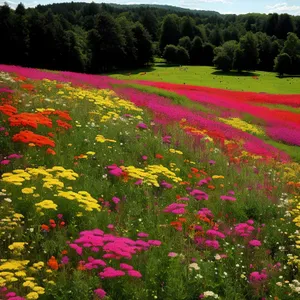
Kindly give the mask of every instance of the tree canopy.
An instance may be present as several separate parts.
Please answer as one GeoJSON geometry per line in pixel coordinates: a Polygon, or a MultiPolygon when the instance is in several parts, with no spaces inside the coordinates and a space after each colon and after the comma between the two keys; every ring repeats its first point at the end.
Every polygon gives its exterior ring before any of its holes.
{"type": "Polygon", "coordinates": [[[21,2],[15,9],[11,9],[7,4],[0,6],[0,23],[1,41],[0,54],[0,63],[21,65],[33,67],[86,72],[105,72],[116,69],[136,68],[152,63],[154,54],[164,56],[171,51],[176,53],[174,63],[200,65],[214,65],[221,70],[228,71],[232,69],[243,70],[252,70],[256,69],[270,71],[283,69],[277,65],[290,61],[290,68],[284,68],[284,73],[296,74],[300,72],[300,48],[299,44],[300,30],[300,16],[293,16],[286,14],[252,14],[236,15],[232,14],[224,15],[210,11],[196,11],[168,6],[152,5],[128,5],[85,3],[72,2],[44,5],[39,5],[34,8],[26,8],[21,2]]]}

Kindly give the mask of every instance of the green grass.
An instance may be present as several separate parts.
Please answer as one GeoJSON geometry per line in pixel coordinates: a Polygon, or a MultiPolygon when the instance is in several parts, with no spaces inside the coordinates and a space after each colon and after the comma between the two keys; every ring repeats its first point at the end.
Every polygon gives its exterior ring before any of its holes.
{"type": "Polygon", "coordinates": [[[181,105],[190,109],[200,111],[207,113],[211,113],[211,109],[201,104],[195,102],[186,97],[173,92],[149,86],[145,86],[137,84],[129,83],[125,83],[127,84],[114,85],[116,86],[133,88],[149,94],[154,94],[163,97],[167,98],[173,102],[174,104],[181,105]]]}
{"type": "Polygon", "coordinates": [[[201,86],[205,86],[233,90],[242,91],[263,92],[275,94],[300,94],[300,77],[292,77],[278,78],[276,73],[272,72],[264,72],[260,71],[239,73],[235,72],[224,73],[215,69],[216,68],[205,66],[187,66],[183,68],[176,66],[157,65],[150,68],[127,72],[122,72],[111,74],[109,75],[117,79],[128,80],[145,80],[165,82],[181,84],[187,84],[201,86]],[[258,76],[259,79],[254,79],[253,76],[258,76]]]}
{"type": "Polygon", "coordinates": [[[300,113],[300,108],[288,106],[289,105],[277,104],[261,103],[260,102],[259,106],[263,106],[267,107],[271,109],[274,109],[283,110],[295,113],[300,113]]]}

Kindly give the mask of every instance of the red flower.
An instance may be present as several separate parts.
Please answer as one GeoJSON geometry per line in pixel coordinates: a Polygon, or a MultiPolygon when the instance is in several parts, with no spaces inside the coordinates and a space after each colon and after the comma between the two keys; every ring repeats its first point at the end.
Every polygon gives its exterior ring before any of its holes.
{"type": "Polygon", "coordinates": [[[8,120],[9,121],[11,126],[29,126],[35,128],[37,128],[38,124],[44,125],[50,128],[52,127],[52,121],[47,117],[39,113],[22,113],[18,114],[15,114],[11,116],[8,120]]]}
{"type": "Polygon", "coordinates": [[[54,256],[50,256],[52,257],[48,260],[47,264],[50,268],[54,270],[58,270],[59,266],[57,261],[54,256]]]}
{"type": "Polygon", "coordinates": [[[11,116],[17,113],[17,109],[14,107],[10,105],[6,104],[2,105],[0,105],[0,112],[4,113],[6,115],[11,116]]]}
{"type": "Polygon", "coordinates": [[[46,150],[46,153],[52,155],[56,155],[56,153],[53,149],[49,148],[46,150]]]}
{"type": "Polygon", "coordinates": [[[71,125],[66,122],[59,120],[55,121],[57,122],[57,125],[67,130],[73,127],[71,126],[73,125],[71,125]]]}
{"type": "Polygon", "coordinates": [[[41,147],[47,145],[53,147],[55,147],[55,142],[52,140],[44,136],[36,134],[31,131],[27,130],[23,131],[22,131],[19,133],[14,135],[12,139],[15,142],[21,142],[29,144],[29,143],[33,143],[38,146],[41,147]]]}

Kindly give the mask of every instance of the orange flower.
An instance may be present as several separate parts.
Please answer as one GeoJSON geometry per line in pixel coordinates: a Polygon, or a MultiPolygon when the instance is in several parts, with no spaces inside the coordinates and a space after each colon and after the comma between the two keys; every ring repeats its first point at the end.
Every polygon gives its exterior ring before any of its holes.
{"type": "Polygon", "coordinates": [[[19,76],[14,78],[15,81],[25,81],[27,78],[23,76],[19,75],[19,76]]]}
{"type": "Polygon", "coordinates": [[[73,127],[71,126],[73,125],[71,125],[66,122],[59,120],[56,121],[58,125],[59,126],[67,130],[73,127]]]}
{"type": "Polygon", "coordinates": [[[177,221],[174,221],[169,224],[177,230],[182,230],[182,223],[177,221]]]}
{"type": "Polygon", "coordinates": [[[161,154],[157,154],[154,156],[158,159],[163,159],[163,156],[161,154]]]}
{"type": "Polygon", "coordinates": [[[49,223],[52,228],[55,228],[56,226],[56,224],[54,220],[52,218],[51,220],[50,218],[49,223]]]}
{"type": "Polygon", "coordinates": [[[12,139],[14,142],[33,143],[38,146],[41,147],[41,146],[48,145],[52,147],[55,147],[55,142],[52,140],[44,136],[36,134],[31,131],[27,130],[23,131],[22,131],[19,133],[14,135],[12,139]]]}
{"type": "Polygon", "coordinates": [[[51,231],[50,230],[49,226],[44,224],[42,224],[41,227],[41,229],[47,232],[51,231]]]}
{"type": "Polygon", "coordinates": [[[194,173],[198,173],[199,171],[197,168],[191,167],[191,171],[194,173]]]}
{"type": "Polygon", "coordinates": [[[178,218],[178,221],[184,223],[186,222],[186,218],[178,218]]]}
{"type": "Polygon", "coordinates": [[[77,268],[77,270],[82,270],[80,271],[86,270],[86,269],[83,263],[81,262],[79,262],[77,268]]]}
{"type": "Polygon", "coordinates": [[[34,85],[30,84],[21,84],[21,88],[25,89],[29,91],[30,91],[34,90],[34,85]]]}
{"type": "Polygon", "coordinates": [[[48,260],[47,265],[53,270],[58,270],[59,266],[57,261],[54,256],[50,256],[52,257],[48,260]]]}
{"type": "Polygon", "coordinates": [[[68,251],[66,250],[64,250],[60,253],[63,255],[69,254],[68,253],[68,251]]]}
{"type": "Polygon", "coordinates": [[[49,148],[46,150],[46,153],[52,155],[56,155],[56,153],[53,149],[49,148]]]}
{"type": "Polygon", "coordinates": [[[214,188],[216,187],[212,185],[208,185],[208,188],[212,190],[216,189],[214,188]]]}
{"type": "Polygon", "coordinates": [[[53,138],[54,137],[54,133],[50,132],[49,131],[48,136],[53,138]]]}
{"type": "Polygon", "coordinates": [[[190,183],[186,181],[183,181],[178,184],[182,185],[190,185],[190,183]]]}
{"type": "Polygon", "coordinates": [[[35,128],[37,128],[38,124],[40,124],[46,126],[50,128],[52,127],[52,121],[47,117],[39,113],[21,113],[19,114],[15,114],[11,116],[8,120],[10,122],[10,126],[29,126],[35,128]]]}
{"type": "Polygon", "coordinates": [[[10,105],[6,104],[2,105],[0,105],[0,112],[4,113],[6,115],[11,116],[17,113],[17,109],[14,107],[10,105]]]}

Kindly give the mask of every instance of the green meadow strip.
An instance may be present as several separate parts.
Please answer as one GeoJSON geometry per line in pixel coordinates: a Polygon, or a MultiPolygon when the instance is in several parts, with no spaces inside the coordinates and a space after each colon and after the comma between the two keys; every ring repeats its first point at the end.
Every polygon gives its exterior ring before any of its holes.
{"type": "Polygon", "coordinates": [[[174,104],[183,106],[193,110],[196,110],[207,113],[212,113],[211,109],[210,109],[205,106],[190,100],[186,97],[181,95],[178,95],[177,93],[153,87],[140,85],[138,84],[131,83],[128,83],[124,84],[117,84],[113,86],[116,86],[132,88],[136,89],[149,94],[153,94],[170,99],[174,104]]]}

